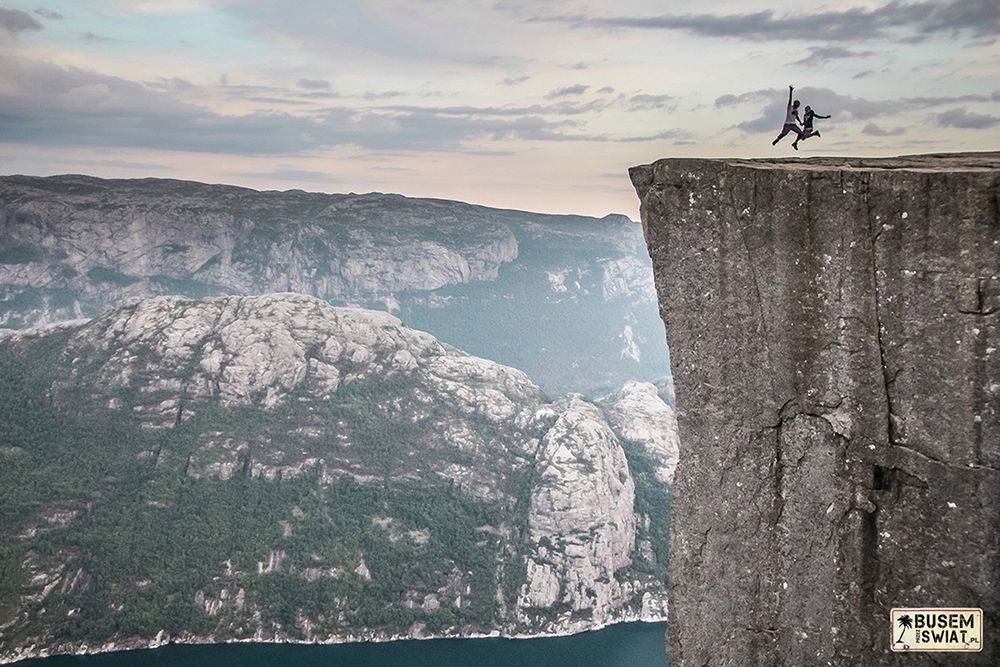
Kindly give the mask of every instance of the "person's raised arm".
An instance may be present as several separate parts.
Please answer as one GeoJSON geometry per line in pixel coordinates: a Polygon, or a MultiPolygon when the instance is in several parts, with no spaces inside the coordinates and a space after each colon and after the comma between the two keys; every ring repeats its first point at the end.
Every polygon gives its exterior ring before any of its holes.
{"type": "Polygon", "coordinates": [[[792,100],[794,87],[793,85],[789,85],[789,94],[787,106],[790,108],[792,104],[792,100]]]}
{"type": "Polygon", "coordinates": [[[827,119],[831,117],[830,115],[821,115],[817,113],[814,113],[814,116],[817,118],[823,119],[827,119]]]}

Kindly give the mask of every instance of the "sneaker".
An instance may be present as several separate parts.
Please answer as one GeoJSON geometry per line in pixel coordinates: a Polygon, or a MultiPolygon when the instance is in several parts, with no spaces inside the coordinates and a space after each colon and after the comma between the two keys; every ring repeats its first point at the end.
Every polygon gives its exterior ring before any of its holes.
{"type": "Polygon", "coordinates": [[[792,146],[796,151],[798,150],[797,141],[795,142],[793,142],[792,146]]]}
{"type": "Polygon", "coordinates": [[[772,141],[772,146],[776,145],[778,143],[778,139],[774,139],[776,140],[772,141]]]}
{"type": "Polygon", "coordinates": [[[819,131],[816,131],[815,134],[816,137],[821,137],[821,135],[819,131]]]}

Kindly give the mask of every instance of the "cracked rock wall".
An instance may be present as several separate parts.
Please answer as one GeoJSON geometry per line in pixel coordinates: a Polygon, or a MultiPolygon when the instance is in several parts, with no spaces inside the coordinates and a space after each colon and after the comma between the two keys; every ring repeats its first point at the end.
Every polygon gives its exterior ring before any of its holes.
{"type": "Polygon", "coordinates": [[[895,606],[983,607],[985,650],[975,654],[908,654],[906,664],[997,664],[1000,633],[1000,322],[1000,154],[978,153],[885,159],[733,160],[668,159],[632,169],[671,353],[677,398],[680,444],[672,522],[669,652],[672,665],[889,665],[900,659],[890,652],[889,609],[895,606]]]}

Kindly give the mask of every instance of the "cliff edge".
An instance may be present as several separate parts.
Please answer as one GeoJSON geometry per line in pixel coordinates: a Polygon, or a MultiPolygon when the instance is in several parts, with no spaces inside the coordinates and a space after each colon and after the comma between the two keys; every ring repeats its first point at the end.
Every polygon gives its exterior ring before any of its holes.
{"type": "Polygon", "coordinates": [[[891,650],[891,607],[981,607],[985,613],[984,645],[981,653],[910,653],[905,664],[996,664],[1000,651],[1000,285],[1000,152],[879,159],[736,160],[668,159],[631,169],[669,340],[678,407],[680,446],[672,519],[669,651],[672,665],[897,665],[891,650]]]}

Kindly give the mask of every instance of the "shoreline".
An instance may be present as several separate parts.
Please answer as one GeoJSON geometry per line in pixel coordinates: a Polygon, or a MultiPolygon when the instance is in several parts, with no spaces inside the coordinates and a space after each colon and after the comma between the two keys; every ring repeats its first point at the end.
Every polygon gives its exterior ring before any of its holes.
{"type": "Polygon", "coordinates": [[[28,660],[53,658],[61,656],[88,656],[119,652],[133,652],[158,649],[168,646],[194,646],[240,644],[327,646],[415,641],[477,639],[504,639],[513,641],[565,637],[603,630],[616,625],[631,623],[666,623],[668,618],[635,618],[618,619],[577,629],[566,628],[544,633],[504,633],[498,630],[486,633],[480,632],[465,634],[432,634],[423,636],[375,634],[369,637],[348,635],[309,640],[304,639],[282,638],[267,639],[255,636],[243,639],[236,638],[218,640],[210,636],[183,636],[171,637],[162,631],[150,639],[135,639],[107,643],[93,647],[83,644],[75,649],[55,652],[48,648],[35,649],[33,645],[9,656],[0,656],[0,665],[18,664],[28,660]]]}

